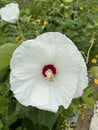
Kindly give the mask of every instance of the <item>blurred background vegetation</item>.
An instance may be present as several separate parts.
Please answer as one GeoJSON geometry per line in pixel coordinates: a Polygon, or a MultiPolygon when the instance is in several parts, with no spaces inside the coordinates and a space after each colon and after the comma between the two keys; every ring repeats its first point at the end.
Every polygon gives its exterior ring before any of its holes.
{"type": "MultiPolygon", "coordinates": [[[[40,34],[44,32],[52,31],[56,32],[57,31],[62,33],[66,35],[76,44],[80,51],[82,51],[86,55],[91,43],[90,43],[93,33],[97,33],[95,35],[96,40],[91,52],[90,59],[91,59],[95,57],[95,56],[98,52],[98,41],[97,43],[98,37],[98,1],[96,0],[49,0],[4,0],[0,0],[0,5],[1,7],[11,2],[17,2],[19,5],[20,10],[21,8],[20,17],[22,31],[26,39],[34,38],[35,37],[40,34]]],[[[13,42],[13,43],[18,40],[17,39],[18,33],[15,25],[11,25],[6,23],[1,23],[0,26],[0,38],[1,44],[2,44],[6,42],[13,42]],[[5,38],[6,34],[8,36],[5,38]],[[10,29],[10,33],[9,31],[10,29]]],[[[89,62],[89,64],[91,64],[91,60],[89,62]]]]}
{"type": "MultiPolygon", "coordinates": [[[[88,65],[88,70],[89,72],[90,68],[98,65],[98,0],[0,0],[0,8],[11,2],[15,2],[19,4],[20,12],[20,16],[19,20],[20,22],[21,30],[26,40],[27,39],[31,39],[42,33],[51,31],[54,32],[60,32],[64,34],[70,38],[76,45],[85,58],[92,43],[93,43],[93,45],[89,53],[89,57],[87,67],[88,65]]],[[[6,66],[1,69],[0,70],[0,125],[0,130],[52,130],[50,129],[57,130],[63,130],[63,128],[59,127],[62,121],[66,119],[66,117],[70,115],[72,109],[79,113],[82,110],[78,109],[78,105],[81,104],[79,99],[74,101],[75,105],[71,105],[70,109],[66,111],[62,112],[60,112],[57,114],[51,114],[46,112],[46,114],[43,114],[43,111],[38,112],[38,110],[34,108],[33,111],[29,108],[24,107],[18,103],[16,101],[13,97],[12,93],[9,90],[9,74],[10,70],[9,69],[9,65],[7,61],[5,61],[6,66]],[[40,128],[38,124],[38,122],[40,124],[40,128]],[[48,119],[45,118],[48,117],[48,119]],[[32,117],[33,114],[33,119],[32,117]]],[[[0,23],[0,46],[4,45],[6,43],[11,43],[15,44],[15,48],[22,42],[22,38],[21,35],[18,30],[17,25],[8,23],[1,20],[0,23]]],[[[85,99],[81,101],[83,104],[83,101],[87,103],[88,102],[87,106],[91,107],[93,101],[88,99],[87,98],[87,97],[95,91],[92,87],[86,92],[86,99],[85,99]]],[[[95,82],[98,86],[98,67],[96,68],[92,68],[91,71],[94,77],[97,81],[95,82]]],[[[1,47],[2,51],[0,49],[0,54],[2,54],[6,52],[6,55],[10,53],[7,51],[3,51],[3,47],[2,49],[1,47]]],[[[11,47],[13,51],[13,47],[12,45],[9,49],[11,52],[11,47]]]]}

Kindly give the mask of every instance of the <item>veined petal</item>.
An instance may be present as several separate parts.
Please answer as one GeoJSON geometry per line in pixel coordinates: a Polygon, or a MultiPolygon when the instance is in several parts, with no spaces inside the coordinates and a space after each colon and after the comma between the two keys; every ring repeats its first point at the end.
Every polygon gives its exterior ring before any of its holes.
{"type": "Polygon", "coordinates": [[[34,106],[43,105],[47,103],[49,99],[49,87],[46,83],[46,82],[43,81],[40,76],[38,77],[34,77],[33,79],[21,80],[17,78],[16,78],[12,73],[10,77],[11,89],[14,93],[14,95],[18,101],[22,104],[26,106],[31,106],[29,105],[34,106]]]}
{"type": "Polygon", "coordinates": [[[59,106],[62,105],[66,108],[64,109],[68,108],[68,107],[70,104],[72,100],[74,95],[77,88],[77,78],[73,76],[62,76],[58,77],[58,80],[50,84],[49,93],[50,93],[49,97],[49,101],[46,105],[42,106],[38,106],[38,108],[50,111],[57,112],[59,106]]]}
{"type": "Polygon", "coordinates": [[[87,86],[88,84],[87,71],[86,66],[84,60],[82,56],[75,45],[65,36],[60,33],[54,32],[48,32],[50,33],[45,33],[39,36],[33,40],[30,40],[23,42],[23,44],[18,47],[13,54],[11,61],[11,66],[10,64],[11,72],[10,77],[11,89],[14,93],[17,100],[24,105],[28,106],[29,105],[45,110],[54,111],[52,112],[57,112],[59,105],[63,105],[65,109],[69,106],[73,98],[76,98],[82,95],[83,91],[87,86]]]}
{"type": "MultiPolygon", "coordinates": [[[[81,69],[82,73],[80,73],[80,75],[78,77],[77,88],[75,93],[74,98],[79,98],[77,97],[82,96],[83,92],[83,90],[87,87],[88,81],[88,79],[86,71],[82,71],[81,69]]],[[[82,69],[83,69],[83,68],[82,67],[82,69]]]]}
{"type": "Polygon", "coordinates": [[[14,75],[16,75],[14,76],[21,80],[30,79],[35,77],[39,75],[41,75],[41,70],[38,68],[21,68],[17,69],[15,71],[15,69],[10,72],[14,75]],[[39,71],[38,72],[38,70],[39,70],[39,71]]]}

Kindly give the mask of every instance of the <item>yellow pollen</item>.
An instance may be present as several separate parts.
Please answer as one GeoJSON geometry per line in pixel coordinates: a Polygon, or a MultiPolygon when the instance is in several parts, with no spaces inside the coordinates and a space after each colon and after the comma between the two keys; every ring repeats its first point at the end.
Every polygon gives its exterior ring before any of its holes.
{"type": "Polygon", "coordinates": [[[50,79],[50,77],[51,79],[54,75],[51,69],[48,69],[45,73],[46,77],[50,79]]]}

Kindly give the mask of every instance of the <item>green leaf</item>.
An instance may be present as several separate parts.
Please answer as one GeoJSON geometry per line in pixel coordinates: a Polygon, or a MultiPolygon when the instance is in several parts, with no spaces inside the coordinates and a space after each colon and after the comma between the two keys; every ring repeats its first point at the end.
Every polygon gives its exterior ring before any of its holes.
{"type": "Polygon", "coordinates": [[[4,112],[6,110],[8,106],[8,99],[7,99],[4,97],[0,96],[0,112],[4,112]]]}
{"type": "Polygon", "coordinates": [[[94,78],[98,77],[98,66],[93,66],[90,70],[90,72],[93,76],[94,78]]]}
{"type": "Polygon", "coordinates": [[[88,108],[92,109],[90,108],[93,108],[95,102],[94,99],[86,96],[83,96],[82,99],[84,102],[88,107],[88,108]]]}
{"type": "Polygon", "coordinates": [[[33,107],[28,107],[24,106],[21,104],[17,102],[16,106],[16,110],[17,116],[18,114],[20,118],[26,117],[30,120],[35,124],[39,123],[38,122],[38,118],[39,110],[33,107]]]}
{"type": "MultiPolygon", "coordinates": [[[[33,124],[33,122],[27,118],[23,118],[21,126],[22,126],[22,130],[26,129],[27,130],[31,129],[32,130],[39,130],[39,126],[40,125],[36,124],[37,125],[33,124]]],[[[40,130],[41,130],[41,129],[40,128],[40,130]]]]}
{"type": "Polygon", "coordinates": [[[9,130],[9,127],[8,126],[4,126],[1,130],[9,130]]]}
{"type": "Polygon", "coordinates": [[[22,127],[18,127],[18,128],[15,129],[17,130],[22,130],[22,127]]]}
{"type": "Polygon", "coordinates": [[[73,110],[73,112],[75,112],[79,114],[80,114],[80,111],[77,106],[73,103],[72,102],[70,106],[73,110]]]}
{"type": "Polygon", "coordinates": [[[67,108],[69,109],[64,109],[62,113],[60,114],[62,118],[66,118],[71,116],[69,115],[71,115],[73,111],[71,107],[67,108]]]}
{"type": "Polygon", "coordinates": [[[17,120],[17,116],[15,115],[8,115],[6,121],[7,126],[9,126],[15,122],[17,120]]]}
{"type": "Polygon", "coordinates": [[[6,106],[8,103],[8,99],[7,99],[4,97],[0,96],[0,106],[6,106]]]}
{"type": "Polygon", "coordinates": [[[86,105],[90,108],[93,108],[94,102],[94,100],[91,96],[90,98],[91,94],[93,94],[95,92],[95,88],[91,86],[92,87],[87,87],[89,88],[85,89],[83,96],[81,98],[86,105]]]}
{"type": "Polygon", "coordinates": [[[1,120],[0,121],[0,130],[3,126],[3,124],[1,120]]]}
{"type": "Polygon", "coordinates": [[[9,90],[7,86],[0,85],[0,94],[4,96],[8,95],[8,92],[9,90]]]}
{"type": "Polygon", "coordinates": [[[16,107],[16,113],[21,117],[27,116],[26,115],[28,110],[27,107],[24,106],[17,102],[16,107]]]}
{"type": "Polygon", "coordinates": [[[22,130],[22,127],[19,127],[15,130],[22,130]]]}
{"type": "Polygon", "coordinates": [[[9,67],[11,56],[12,58],[13,51],[20,45],[18,44],[14,44],[8,43],[6,44],[5,44],[1,46],[0,47],[0,70],[1,70],[7,67],[8,65],[9,67]]]}
{"type": "Polygon", "coordinates": [[[29,107],[28,106],[28,110],[26,116],[29,120],[30,119],[34,124],[40,123],[38,121],[39,110],[37,108],[29,107]]]}
{"type": "Polygon", "coordinates": [[[46,111],[39,111],[39,117],[38,115],[39,124],[41,125],[45,125],[46,126],[51,130],[53,126],[57,119],[58,115],[58,114],[46,111]]]}
{"type": "Polygon", "coordinates": [[[18,103],[17,104],[16,109],[16,113],[21,117],[25,117],[29,119],[30,120],[35,124],[43,125],[49,128],[50,130],[52,128],[58,117],[62,110],[59,110],[58,113],[54,113],[47,111],[40,110],[36,108],[32,107],[26,107],[18,103]]]}
{"type": "Polygon", "coordinates": [[[85,89],[83,96],[87,96],[87,97],[94,93],[95,92],[95,88],[91,86],[92,87],[87,87],[89,88],[85,89]]]}

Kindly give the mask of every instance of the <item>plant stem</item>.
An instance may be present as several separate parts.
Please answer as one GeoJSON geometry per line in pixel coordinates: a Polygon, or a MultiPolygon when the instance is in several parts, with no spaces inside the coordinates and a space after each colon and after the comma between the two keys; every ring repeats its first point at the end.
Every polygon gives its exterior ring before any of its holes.
{"type": "Polygon", "coordinates": [[[86,60],[86,64],[88,64],[90,55],[90,52],[94,44],[95,39],[94,36],[95,38],[95,33],[93,33],[93,35],[90,42],[91,42],[91,44],[88,50],[86,60]]]}
{"type": "MultiPolygon", "coordinates": [[[[78,6],[79,0],[76,1],[75,9],[72,9],[76,11],[78,10],[78,6]]],[[[74,14],[74,16],[73,20],[77,19],[76,18],[76,14],[74,14]]]]}
{"type": "Polygon", "coordinates": [[[81,51],[81,53],[86,60],[86,54],[85,56],[84,52],[81,51]]]}
{"type": "Polygon", "coordinates": [[[19,21],[17,21],[17,24],[18,30],[23,40],[24,42],[25,40],[25,39],[21,29],[19,21]]]}

